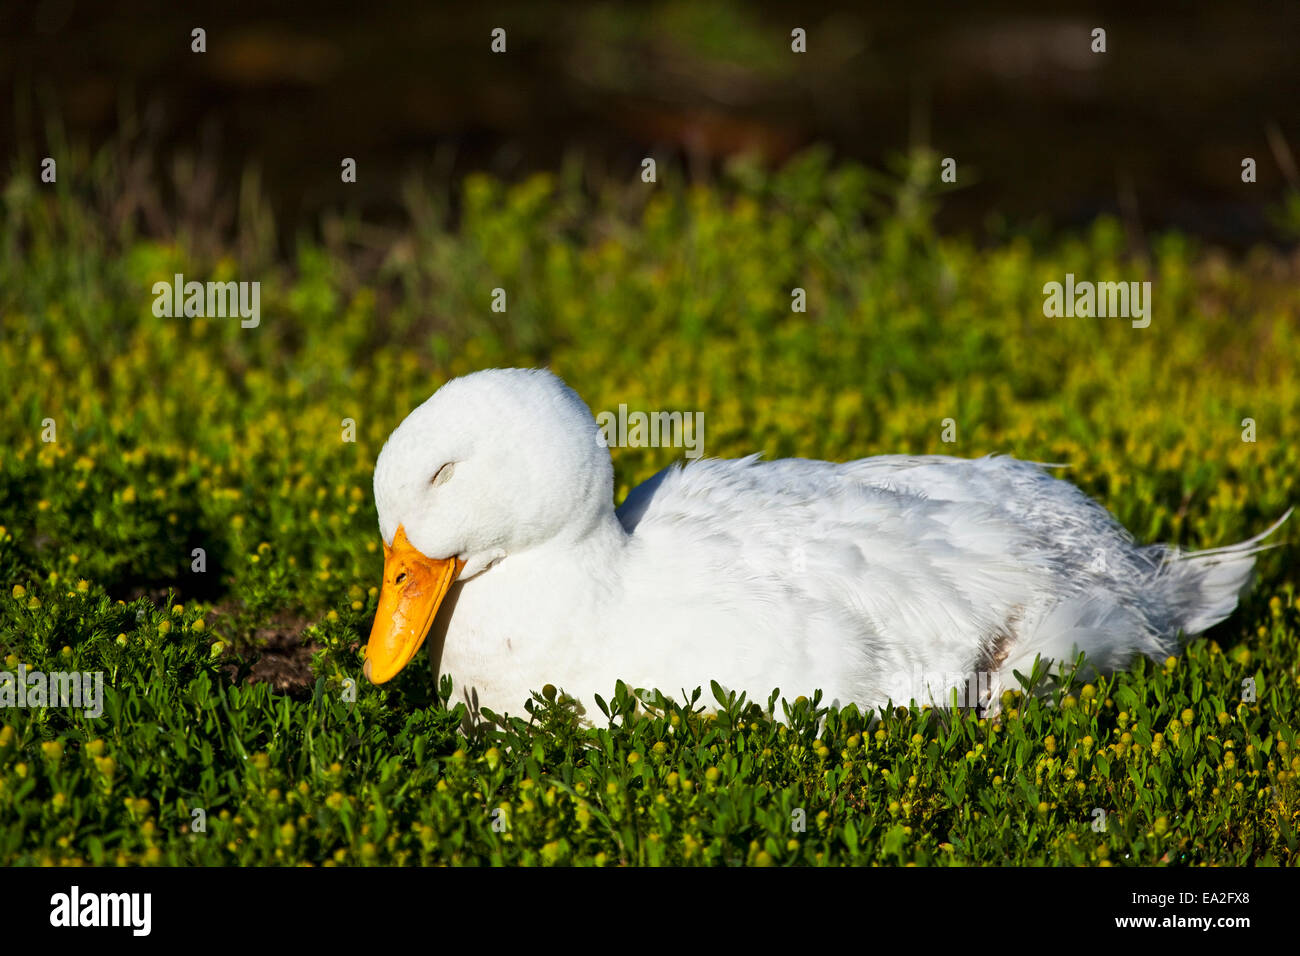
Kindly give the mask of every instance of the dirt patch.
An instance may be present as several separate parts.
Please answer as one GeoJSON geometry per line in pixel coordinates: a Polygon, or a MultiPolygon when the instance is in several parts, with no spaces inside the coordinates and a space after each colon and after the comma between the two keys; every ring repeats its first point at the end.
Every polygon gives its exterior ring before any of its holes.
{"type": "Polygon", "coordinates": [[[305,619],[282,616],[275,619],[267,627],[258,629],[255,634],[258,656],[247,679],[250,683],[263,682],[269,683],[274,691],[300,699],[310,697],[315,683],[315,676],[311,668],[312,655],[319,649],[319,644],[303,642],[303,631],[309,622],[305,619]]]}
{"type": "MultiPolygon", "coordinates": [[[[311,667],[311,659],[321,645],[302,639],[311,619],[286,612],[277,614],[263,626],[255,628],[246,641],[239,641],[239,648],[225,652],[223,667],[235,681],[250,683],[266,682],[276,692],[298,699],[310,699],[316,682],[311,667]]],[[[229,605],[212,608],[214,617],[235,610],[229,605]]]]}

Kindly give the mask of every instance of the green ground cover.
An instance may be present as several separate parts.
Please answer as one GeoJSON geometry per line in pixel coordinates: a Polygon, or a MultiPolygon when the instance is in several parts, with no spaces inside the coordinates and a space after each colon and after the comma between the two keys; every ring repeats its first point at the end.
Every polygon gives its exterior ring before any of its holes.
{"type": "MultiPolygon", "coordinates": [[[[1258,586],[1235,615],[1175,661],[1147,662],[1096,684],[1058,682],[1044,697],[1010,697],[1000,721],[921,710],[823,713],[811,688],[781,688],[799,703],[715,702],[707,673],[695,707],[656,706],[610,687],[609,714],[586,726],[541,694],[506,727],[466,737],[458,713],[438,705],[428,669],[415,666],[381,689],[360,680],[359,652],[373,615],[382,559],[370,488],[372,464],[389,430],[448,377],[487,366],[549,364],[593,406],[703,410],[706,454],[851,458],[894,452],[1001,453],[1071,465],[1065,475],[1107,506],[1141,540],[1211,548],[1258,533],[1300,498],[1300,259],[1269,249],[1230,259],[1182,235],[1152,235],[1137,249],[1121,224],[1103,218],[1079,235],[1005,233],[980,242],[935,234],[925,162],[885,177],[809,152],[774,174],[738,163],[711,186],[589,186],[575,169],[510,185],[477,175],[448,191],[412,183],[405,222],[385,228],[339,213],[312,235],[277,244],[250,177],[231,200],[235,229],[206,228],[204,210],[177,213],[164,233],[137,225],[162,198],[128,190],[114,154],[80,154],[53,187],[16,174],[5,184],[0,239],[0,663],[5,671],[103,671],[104,714],[40,707],[0,708],[0,864],[785,863],[1294,863],[1297,859],[1300,620],[1291,547],[1261,557],[1258,586]],[[1101,280],[1152,280],[1155,309],[1148,329],[1121,319],[1045,318],[1042,287],[1069,274],[1101,280]],[[261,282],[261,320],[155,317],[152,285],[175,276],[261,282]],[[256,676],[272,643],[313,647],[279,692],[256,676]],[[807,290],[807,312],[790,311],[792,288],[807,290]],[[507,313],[490,310],[494,288],[507,290],[507,313]]],[[[675,457],[673,448],[614,449],[619,497],[675,457]]]]}

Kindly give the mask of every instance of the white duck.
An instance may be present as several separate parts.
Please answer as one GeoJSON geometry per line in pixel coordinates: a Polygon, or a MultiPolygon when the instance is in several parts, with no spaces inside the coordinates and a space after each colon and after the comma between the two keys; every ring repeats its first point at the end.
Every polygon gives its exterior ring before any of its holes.
{"type": "Polygon", "coordinates": [[[472,709],[519,713],[531,692],[551,682],[595,713],[593,694],[610,695],[617,680],[675,697],[712,681],[764,702],[775,687],[789,698],[821,689],[828,702],[871,708],[890,702],[949,703],[985,703],[1032,669],[1035,658],[1072,662],[1081,650],[1100,672],[1122,667],[1137,653],[1162,658],[1177,649],[1178,633],[1197,634],[1232,614],[1266,533],[1234,546],[1187,554],[1165,546],[1140,547],[1103,508],[1038,465],[1003,457],[881,456],[840,464],[807,460],[704,460],[663,470],[613,508],[611,459],[592,414],[581,398],[548,370],[491,369],[450,381],[400,423],[378,456],[373,486],[386,556],[382,593],[367,651],[366,676],[376,684],[389,680],[410,661],[429,632],[434,674],[448,673],[472,709]]]}

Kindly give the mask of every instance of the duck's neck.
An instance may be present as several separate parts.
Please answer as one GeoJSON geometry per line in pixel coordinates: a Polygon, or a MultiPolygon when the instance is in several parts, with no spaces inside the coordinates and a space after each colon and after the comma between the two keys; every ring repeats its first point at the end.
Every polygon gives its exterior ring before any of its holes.
{"type": "Polygon", "coordinates": [[[569,615],[552,619],[574,621],[575,617],[586,614],[607,612],[620,603],[624,564],[627,559],[628,535],[612,509],[593,518],[585,529],[572,528],[520,557],[520,570],[524,580],[540,588],[548,582],[555,599],[570,609],[569,615]]]}
{"type": "Polygon", "coordinates": [[[465,679],[510,681],[515,673],[521,682],[561,682],[563,668],[602,649],[591,642],[617,636],[615,625],[623,605],[624,568],[629,556],[629,538],[611,508],[605,520],[593,519],[585,530],[567,533],[503,559],[499,564],[452,590],[445,613],[440,610],[431,639],[441,647],[442,671],[465,679]]]}

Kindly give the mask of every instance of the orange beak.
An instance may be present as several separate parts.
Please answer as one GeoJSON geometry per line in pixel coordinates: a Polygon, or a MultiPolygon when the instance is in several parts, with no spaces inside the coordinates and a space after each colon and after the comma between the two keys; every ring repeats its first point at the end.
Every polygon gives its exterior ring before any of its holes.
{"type": "Polygon", "coordinates": [[[429,559],[410,544],[403,528],[399,525],[391,547],[386,544],[383,583],[376,615],[367,647],[364,674],[372,683],[381,684],[396,676],[421,647],[437,612],[450,587],[464,568],[464,562],[454,557],[441,560],[429,559]]]}

